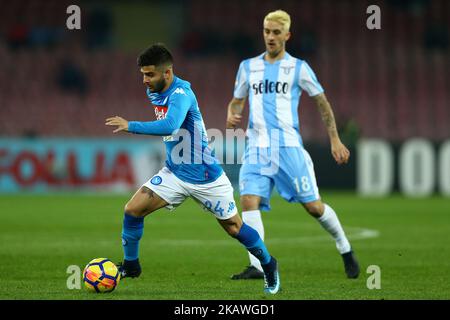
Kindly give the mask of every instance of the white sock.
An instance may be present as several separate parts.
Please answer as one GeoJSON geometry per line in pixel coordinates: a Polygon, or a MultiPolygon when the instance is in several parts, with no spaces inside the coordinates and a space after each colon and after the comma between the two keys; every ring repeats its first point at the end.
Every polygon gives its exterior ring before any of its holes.
{"type": "Polygon", "coordinates": [[[335,212],[331,207],[324,203],[325,209],[323,215],[317,219],[323,228],[330,233],[336,242],[336,246],[340,254],[346,253],[350,251],[351,247],[337,216],[335,212]]]}
{"type": "MultiPolygon", "coordinates": [[[[253,210],[251,211],[243,211],[242,214],[242,218],[245,223],[257,231],[261,239],[264,240],[264,228],[263,223],[261,218],[261,214],[259,210],[253,210]]],[[[255,267],[261,271],[263,271],[260,262],[256,257],[249,253],[250,264],[255,267]]]]}

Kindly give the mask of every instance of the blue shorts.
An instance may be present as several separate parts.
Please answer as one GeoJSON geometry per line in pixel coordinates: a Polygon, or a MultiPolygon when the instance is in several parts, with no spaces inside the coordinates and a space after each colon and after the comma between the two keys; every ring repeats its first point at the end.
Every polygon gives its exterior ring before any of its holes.
{"type": "Polygon", "coordinates": [[[306,203],[321,199],[320,198],[315,175],[313,163],[309,154],[303,147],[281,147],[275,150],[267,148],[248,147],[245,151],[243,158],[243,163],[240,170],[239,179],[240,195],[256,195],[261,197],[260,210],[270,210],[270,198],[274,185],[282,197],[289,202],[306,203]]]}

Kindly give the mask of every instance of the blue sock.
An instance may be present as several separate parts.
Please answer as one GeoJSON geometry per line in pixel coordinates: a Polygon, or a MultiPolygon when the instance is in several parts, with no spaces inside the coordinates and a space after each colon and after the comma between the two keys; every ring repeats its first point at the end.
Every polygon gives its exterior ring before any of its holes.
{"type": "Polygon", "coordinates": [[[271,261],[271,257],[263,241],[256,230],[244,223],[243,223],[241,228],[239,232],[236,237],[247,249],[254,256],[260,261],[262,265],[266,265],[271,261]]]}
{"type": "Polygon", "coordinates": [[[122,237],[122,243],[124,252],[124,256],[125,260],[130,261],[138,259],[139,253],[139,242],[143,234],[144,222],[144,217],[134,217],[125,213],[123,222],[122,237]]]}

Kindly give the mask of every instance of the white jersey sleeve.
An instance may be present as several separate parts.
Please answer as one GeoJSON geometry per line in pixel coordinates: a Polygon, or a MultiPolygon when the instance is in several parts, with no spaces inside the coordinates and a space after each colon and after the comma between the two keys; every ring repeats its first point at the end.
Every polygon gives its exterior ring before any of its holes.
{"type": "Polygon", "coordinates": [[[242,61],[239,67],[239,69],[236,78],[234,89],[234,97],[240,99],[244,98],[248,96],[249,89],[248,72],[246,61],[242,61]]]}
{"type": "Polygon", "coordinates": [[[309,96],[315,96],[324,92],[324,90],[320,83],[319,83],[315,74],[308,64],[304,61],[303,61],[300,67],[299,76],[299,86],[308,93],[309,96]]]}

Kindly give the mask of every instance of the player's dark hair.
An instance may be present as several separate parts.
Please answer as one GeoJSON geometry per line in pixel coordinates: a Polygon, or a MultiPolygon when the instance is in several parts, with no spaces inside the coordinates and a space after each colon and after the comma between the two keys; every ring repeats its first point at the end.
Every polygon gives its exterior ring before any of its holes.
{"type": "Polygon", "coordinates": [[[163,65],[173,65],[173,59],[172,55],[165,45],[161,43],[156,43],[151,46],[141,53],[137,59],[137,63],[139,67],[154,65],[156,67],[163,65]]]}

